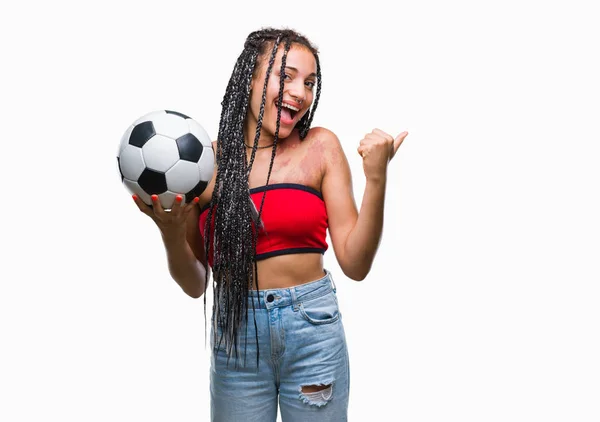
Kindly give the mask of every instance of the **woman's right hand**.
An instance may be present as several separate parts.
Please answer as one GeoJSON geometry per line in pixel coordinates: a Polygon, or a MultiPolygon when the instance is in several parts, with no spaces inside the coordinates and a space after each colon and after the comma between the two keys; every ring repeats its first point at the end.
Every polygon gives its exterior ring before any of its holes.
{"type": "Polygon", "coordinates": [[[183,196],[178,194],[170,211],[165,211],[160,202],[157,195],[151,195],[152,207],[145,204],[135,193],[132,197],[140,210],[154,221],[160,230],[163,237],[169,239],[186,238],[186,220],[192,209],[197,206],[200,198],[196,197],[187,204],[183,204],[183,196]]]}

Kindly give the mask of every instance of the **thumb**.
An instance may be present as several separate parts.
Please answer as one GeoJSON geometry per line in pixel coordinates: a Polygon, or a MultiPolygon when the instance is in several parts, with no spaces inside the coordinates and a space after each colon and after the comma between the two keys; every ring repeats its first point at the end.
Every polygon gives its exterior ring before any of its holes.
{"type": "Polygon", "coordinates": [[[408,133],[409,132],[405,131],[401,133],[395,138],[393,145],[393,153],[395,156],[395,154],[406,137],[407,137],[408,133]]]}

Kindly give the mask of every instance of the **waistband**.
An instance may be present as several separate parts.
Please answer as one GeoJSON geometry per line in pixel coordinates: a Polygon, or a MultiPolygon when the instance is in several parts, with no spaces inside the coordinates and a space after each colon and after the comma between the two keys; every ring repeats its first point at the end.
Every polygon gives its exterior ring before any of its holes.
{"type": "Polygon", "coordinates": [[[258,290],[260,291],[253,290],[249,292],[248,303],[249,310],[251,310],[253,301],[255,308],[264,308],[269,309],[279,307],[293,306],[295,307],[303,301],[307,301],[336,291],[336,287],[331,274],[327,269],[324,269],[325,275],[320,279],[288,288],[258,290]]]}

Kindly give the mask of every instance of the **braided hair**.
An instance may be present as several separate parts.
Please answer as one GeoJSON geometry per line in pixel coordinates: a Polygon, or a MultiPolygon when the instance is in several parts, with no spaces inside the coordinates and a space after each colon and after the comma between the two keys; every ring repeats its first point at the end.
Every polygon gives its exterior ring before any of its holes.
{"type": "MultiPolygon", "coordinates": [[[[310,128],[319,100],[321,88],[321,75],[317,48],[304,36],[290,29],[263,28],[248,35],[242,52],[236,62],[223,98],[216,153],[217,175],[204,231],[205,250],[208,254],[213,253],[213,324],[221,328],[219,339],[214,328],[214,343],[217,349],[223,344],[228,358],[234,357],[237,365],[239,332],[243,324],[248,328],[248,297],[253,285],[259,288],[256,254],[257,237],[261,226],[261,216],[266,190],[258,210],[250,197],[249,178],[257,149],[262,126],[268,82],[279,47],[283,44],[283,54],[281,64],[281,75],[284,74],[287,54],[292,44],[301,45],[314,54],[317,67],[317,88],[312,106],[296,125],[301,141],[305,138],[310,128]],[[250,160],[247,159],[244,135],[244,124],[248,112],[251,82],[268,51],[270,52],[262,94],[262,98],[250,160]],[[211,235],[213,239],[212,249],[210,245],[211,235]],[[214,218],[214,228],[210,227],[214,218]]],[[[277,106],[277,119],[271,158],[266,184],[268,184],[276,154],[285,80],[281,76],[277,106]]],[[[254,317],[257,349],[257,365],[259,360],[257,323],[254,317]]],[[[206,295],[204,295],[204,307],[206,316],[206,295]]],[[[204,289],[208,286],[208,270],[204,289]]],[[[244,346],[244,361],[247,340],[244,346]]],[[[252,310],[256,309],[253,299],[252,310]]]]}

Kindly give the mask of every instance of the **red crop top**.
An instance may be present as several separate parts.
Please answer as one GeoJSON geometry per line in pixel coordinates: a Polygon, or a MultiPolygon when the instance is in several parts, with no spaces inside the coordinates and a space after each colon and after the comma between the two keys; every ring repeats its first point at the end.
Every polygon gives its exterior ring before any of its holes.
{"type": "MultiPolygon", "coordinates": [[[[328,226],[326,207],[321,193],[315,189],[304,185],[291,183],[279,183],[250,189],[250,195],[258,210],[265,192],[268,191],[264,203],[261,217],[264,227],[260,232],[257,239],[256,259],[260,260],[279,255],[299,253],[319,253],[324,254],[328,247],[326,240],[326,233],[328,226]]],[[[210,203],[202,208],[199,221],[200,234],[203,236],[210,203]]],[[[208,260],[212,268],[213,264],[212,249],[213,245],[211,240],[208,260]]]]}

